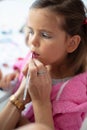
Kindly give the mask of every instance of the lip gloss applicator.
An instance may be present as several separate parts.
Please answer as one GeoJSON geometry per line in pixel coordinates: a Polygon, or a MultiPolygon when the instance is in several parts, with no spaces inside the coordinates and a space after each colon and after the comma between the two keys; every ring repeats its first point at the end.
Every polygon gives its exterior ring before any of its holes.
{"type": "MultiPolygon", "coordinates": [[[[30,79],[29,68],[28,70],[26,80],[26,85],[24,91],[23,99],[25,102],[26,99],[28,87],[30,79]]],[[[30,59],[31,59],[33,55],[31,52],[30,59]]]]}

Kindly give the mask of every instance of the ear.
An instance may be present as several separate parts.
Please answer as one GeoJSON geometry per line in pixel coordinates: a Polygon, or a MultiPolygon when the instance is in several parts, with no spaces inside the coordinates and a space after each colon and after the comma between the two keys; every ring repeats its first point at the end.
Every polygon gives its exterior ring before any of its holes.
{"type": "Polygon", "coordinates": [[[80,43],[81,39],[82,38],[78,35],[75,35],[71,37],[68,43],[67,50],[68,53],[71,53],[75,51],[78,47],[80,43]]]}

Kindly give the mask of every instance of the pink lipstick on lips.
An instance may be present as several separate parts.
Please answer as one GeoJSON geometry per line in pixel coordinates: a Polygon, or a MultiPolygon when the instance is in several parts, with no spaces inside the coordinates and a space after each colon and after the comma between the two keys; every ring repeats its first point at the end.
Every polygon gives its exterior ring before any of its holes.
{"type": "Polygon", "coordinates": [[[32,52],[32,58],[38,58],[39,56],[39,54],[35,52],[32,52]]]}

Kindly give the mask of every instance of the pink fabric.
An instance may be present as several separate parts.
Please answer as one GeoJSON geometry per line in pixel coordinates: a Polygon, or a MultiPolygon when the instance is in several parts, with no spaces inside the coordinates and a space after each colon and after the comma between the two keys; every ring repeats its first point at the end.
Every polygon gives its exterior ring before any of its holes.
{"type": "Polygon", "coordinates": [[[18,70],[22,71],[23,68],[27,62],[30,58],[30,51],[23,60],[23,58],[18,58],[16,63],[15,63],[13,67],[14,69],[18,69],[18,70]]]}
{"type": "MultiPolygon", "coordinates": [[[[53,85],[51,96],[51,100],[53,108],[53,117],[55,128],[55,130],[80,130],[80,128],[84,119],[85,115],[87,112],[87,73],[82,73],[84,74],[80,74],[76,76],[71,79],[70,80],[66,85],[66,86],[62,92],[60,96],[59,100],[57,100],[57,95],[60,88],[62,84],[63,83],[58,84],[54,86],[53,85]]],[[[31,107],[27,108],[27,112],[26,110],[25,115],[31,122],[34,122],[34,117],[32,104],[31,107]]]]}
{"type": "Polygon", "coordinates": [[[25,59],[21,58],[18,58],[16,62],[13,67],[14,70],[18,70],[21,71],[23,64],[23,60],[25,59]]]}
{"type": "MultiPolygon", "coordinates": [[[[57,96],[62,84],[63,83],[60,83],[52,87],[51,100],[53,108],[53,117],[55,128],[55,130],[79,130],[81,126],[84,119],[85,115],[87,112],[87,72],[80,74],[70,79],[68,83],[67,83],[60,96],[58,100],[57,97],[57,96]]],[[[28,107],[26,111],[24,111],[24,115],[32,122],[34,122],[34,116],[33,109],[32,105],[28,107]]],[[[17,63],[15,66],[15,67],[19,67],[20,71],[21,71],[29,58],[30,54],[29,52],[28,54],[21,63],[17,63]]],[[[19,78],[19,85],[21,81],[23,76],[22,71],[19,78]]],[[[17,91],[17,88],[16,89],[17,91]]]]}
{"type": "Polygon", "coordinates": [[[58,129],[61,130],[61,129],[64,130],[79,130],[81,126],[84,119],[85,115],[87,112],[87,73],[83,73],[83,74],[78,75],[71,79],[66,86],[63,91],[61,95],[60,96],[59,100],[56,99],[57,95],[58,92],[60,87],[61,87],[61,85],[57,85],[53,87],[51,98],[53,106],[53,114],[54,122],[56,130],[58,129]]]}

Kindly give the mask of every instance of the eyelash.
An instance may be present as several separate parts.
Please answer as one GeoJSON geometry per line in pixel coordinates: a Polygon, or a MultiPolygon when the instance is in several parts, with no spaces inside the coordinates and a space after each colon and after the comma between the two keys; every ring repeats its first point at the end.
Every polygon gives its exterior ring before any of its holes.
{"type": "Polygon", "coordinates": [[[29,30],[28,32],[29,34],[33,34],[35,33],[31,30],[29,30]]]}
{"type": "MultiPolygon", "coordinates": [[[[45,38],[48,39],[53,38],[45,32],[41,32],[40,36],[45,38]]],[[[32,35],[34,34],[33,30],[29,30],[28,33],[32,35]]]]}
{"type": "Polygon", "coordinates": [[[41,35],[42,36],[48,39],[53,38],[51,36],[46,33],[42,32],[41,35]]]}

